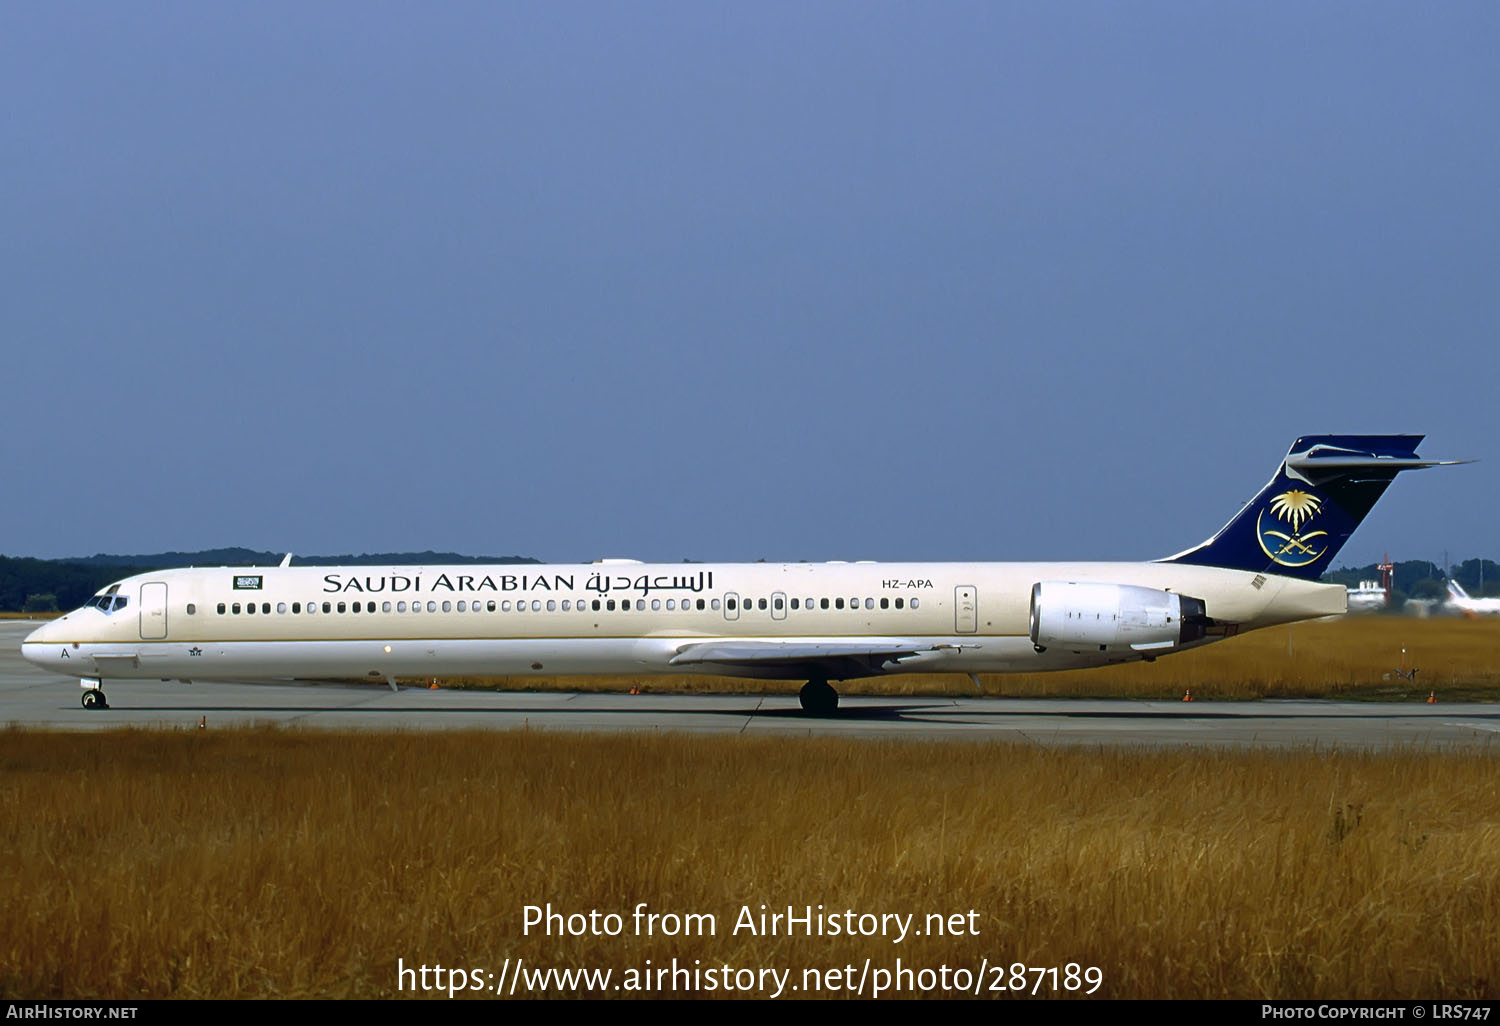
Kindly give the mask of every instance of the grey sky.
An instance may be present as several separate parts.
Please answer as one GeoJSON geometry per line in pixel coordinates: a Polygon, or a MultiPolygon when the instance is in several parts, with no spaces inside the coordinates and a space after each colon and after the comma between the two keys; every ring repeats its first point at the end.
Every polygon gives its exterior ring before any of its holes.
{"type": "Polygon", "coordinates": [[[1424,454],[1484,458],[1477,466],[1411,474],[1396,484],[1337,562],[1497,554],[1494,412],[1500,308],[1500,8],[1493,4],[300,3],[188,3],[0,5],[0,327],[7,398],[0,553],[49,556],[242,545],[307,552],[443,549],[555,559],[884,559],[1150,558],[1210,535],[1266,480],[1299,433],[1425,431],[1424,454]]]}

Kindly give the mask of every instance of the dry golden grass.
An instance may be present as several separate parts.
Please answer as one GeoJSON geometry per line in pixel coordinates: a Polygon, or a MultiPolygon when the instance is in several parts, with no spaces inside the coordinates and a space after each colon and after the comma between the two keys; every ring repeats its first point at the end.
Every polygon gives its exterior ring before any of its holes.
{"type": "Polygon", "coordinates": [[[396,962],[498,970],[505,958],[524,957],[534,966],[624,969],[668,962],[793,969],[859,965],[979,968],[981,962],[1100,966],[1108,997],[1495,997],[1500,994],[1500,788],[1496,754],[1040,750],[1005,745],[661,736],[572,737],[537,732],[373,735],[266,731],[47,733],[12,730],[0,736],[0,995],[7,997],[384,997],[396,994],[396,962]],[[977,911],[979,937],[884,939],[731,936],[741,904],[918,914],[977,911]],[[522,937],[522,906],[549,903],[561,911],[714,912],[720,929],[714,938],[522,937]]]}
{"type": "MultiPolygon", "coordinates": [[[[1107,668],[1039,674],[981,675],[985,693],[1013,697],[1106,697],[1180,699],[1189,688],[1200,699],[1319,698],[1395,700],[1425,698],[1434,689],[1442,700],[1500,701],[1500,618],[1483,619],[1364,616],[1312,622],[1258,631],[1149,663],[1138,662],[1107,668]],[[1418,669],[1414,680],[1401,679],[1396,670],[1418,669]]],[[[611,677],[497,677],[478,681],[442,680],[446,686],[480,686],[511,690],[627,691],[633,684],[656,692],[796,692],[801,682],[765,682],[694,676],[619,676],[611,677]]],[[[962,675],[907,675],[843,682],[838,690],[846,694],[974,695],[973,683],[962,675]]]]}
{"type": "Polygon", "coordinates": [[[1188,687],[1203,698],[1243,699],[1272,697],[1401,698],[1435,689],[1446,696],[1500,699],[1500,620],[1364,616],[1311,622],[1262,630],[1149,664],[1138,663],[1092,671],[994,677],[987,682],[997,693],[1058,697],[1107,694],[1123,697],[1180,697],[1188,687]],[[1418,669],[1414,681],[1402,680],[1395,671],[1418,669]]]}

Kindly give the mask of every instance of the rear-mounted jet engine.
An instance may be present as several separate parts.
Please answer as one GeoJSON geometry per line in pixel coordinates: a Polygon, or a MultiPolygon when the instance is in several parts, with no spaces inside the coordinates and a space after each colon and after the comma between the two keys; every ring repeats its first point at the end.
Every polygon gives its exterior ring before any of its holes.
{"type": "Polygon", "coordinates": [[[1030,604],[1030,637],[1039,653],[1053,646],[1077,652],[1125,648],[1150,658],[1180,646],[1203,638],[1212,621],[1207,616],[1204,600],[1141,586],[1103,583],[1047,581],[1034,584],[1030,604]]]}

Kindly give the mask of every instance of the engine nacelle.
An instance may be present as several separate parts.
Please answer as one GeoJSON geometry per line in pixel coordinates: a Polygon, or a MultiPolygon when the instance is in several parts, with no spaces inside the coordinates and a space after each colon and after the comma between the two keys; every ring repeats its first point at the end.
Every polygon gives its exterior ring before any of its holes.
{"type": "Polygon", "coordinates": [[[1034,584],[1030,604],[1030,637],[1039,650],[1054,646],[1074,650],[1128,647],[1133,651],[1145,653],[1161,652],[1203,638],[1210,623],[1203,600],[1171,592],[1133,585],[1084,582],[1047,581],[1034,584]]]}

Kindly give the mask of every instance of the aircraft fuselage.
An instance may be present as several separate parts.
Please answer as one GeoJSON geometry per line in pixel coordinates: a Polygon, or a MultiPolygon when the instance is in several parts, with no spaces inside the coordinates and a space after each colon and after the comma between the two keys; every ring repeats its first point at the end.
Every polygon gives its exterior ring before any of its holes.
{"type": "Polygon", "coordinates": [[[1183,563],[1094,563],[597,564],[467,566],[194,568],[147,574],[121,581],[115,594],[127,600],[121,609],[78,609],[32,633],[22,648],[27,659],[50,669],[82,677],[203,679],[306,678],[712,673],[731,676],[800,678],[807,675],[804,661],[673,662],[687,647],[710,641],[748,642],[775,656],[775,644],[833,645],[880,640],[922,643],[919,651],[829,673],[832,679],[905,672],[1003,673],[1103,666],[1201,645],[1231,633],[1345,611],[1345,588],[1286,577],[1183,563]],[[1125,643],[1038,646],[1032,638],[1033,587],[1041,581],[1116,584],[1197,597],[1216,627],[1201,639],[1142,650],[1125,643]]]}

